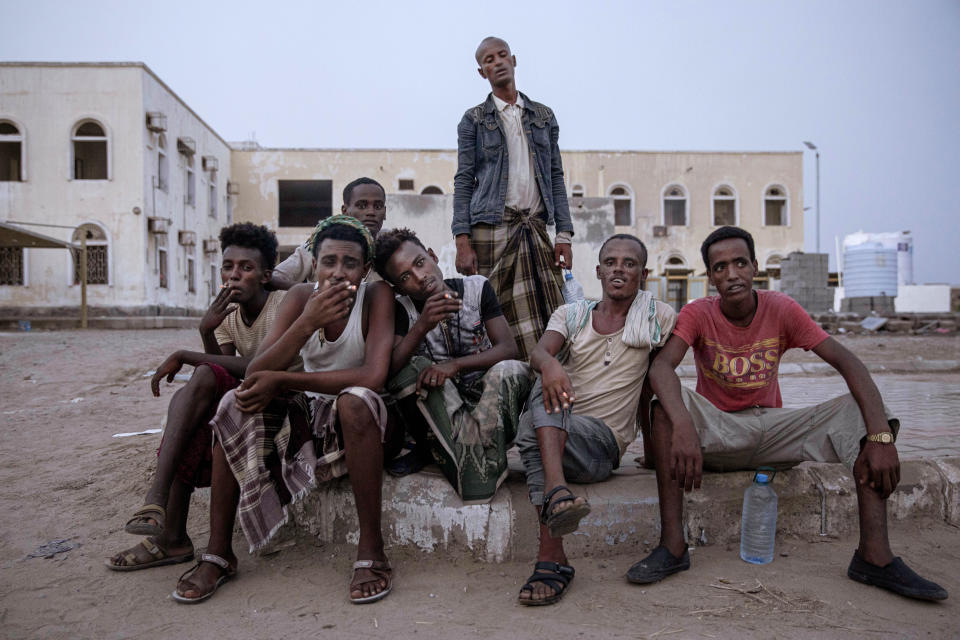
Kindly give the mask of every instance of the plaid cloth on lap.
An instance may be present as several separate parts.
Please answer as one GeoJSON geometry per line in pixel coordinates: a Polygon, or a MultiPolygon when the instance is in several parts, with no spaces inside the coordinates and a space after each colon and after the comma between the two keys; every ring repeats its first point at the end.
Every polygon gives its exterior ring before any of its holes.
{"type": "Polygon", "coordinates": [[[471,244],[477,255],[479,273],[488,278],[498,298],[505,317],[512,329],[520,352],[519,360],[528,360],[533,348],[541,337],[554,310],[564,303],[562,295],[562,273],[554,264],[552,245],[546,230],[546,222],[537,214],[506,208],[502,225],[477,224],[471,227],[471,244]]]}
{"type": "MultiPolygon", "coordinates": [[[[346,474],[343,446],[337,423],[336,398],[327,396],[313,397],[300,393],[274,398],[262,414],[244,414],[236,408],[234,391],[230,391],[223,398],[211,423],[240,489],[238,516],[252,552],[261,549],[288,520],[288,505],[299,500],[319,484],[346,474]]],[[[379,395],[364,387],[351,387],[342,391],[363,399],[383,435],[387,418],[386,408],[379,395]]]]}

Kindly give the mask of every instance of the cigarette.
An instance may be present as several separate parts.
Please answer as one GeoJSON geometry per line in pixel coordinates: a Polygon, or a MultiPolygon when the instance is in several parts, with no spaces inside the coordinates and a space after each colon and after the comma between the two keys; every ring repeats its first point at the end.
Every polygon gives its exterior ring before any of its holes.
{"type": "Polygon", "coordinates": [[[222,284],[221,289],[227,288],[229,286],[226,284],[222,284]]]}
{"type": "Polygon", "coordinates": [[[357,290],[357,286],[355,285],[349,285],[348,288],[349,291],[355,291],[357,290]]]}
{"type": "Polygon", "coordinates": [[[444,295],[445,299],[451,299],[451,295],[448,293],[444,295]]]}

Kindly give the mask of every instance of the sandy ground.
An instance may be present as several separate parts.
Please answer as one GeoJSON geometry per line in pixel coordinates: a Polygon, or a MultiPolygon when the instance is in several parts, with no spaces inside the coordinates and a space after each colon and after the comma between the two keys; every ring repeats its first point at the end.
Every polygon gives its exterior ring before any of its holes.
{"type": "MultiPolygon", "coordinates": [[[[960,537],[956,528],[942,523],[910,522],[893,528],[894,546],[916,569],[947,587],[953,599],[937,604],[916,603],[848,581],[844,574],[855,540],[784,540],[772,565],[757,567],[741,562],[735,548],[711,546],[693,550],[694,569],[646,590],[626,584],[622,575],[637,558],[618,556],[576,560],[577,577],[562,604],[548,609],[531,609],[515,604],[516,592],[532,568],[530,563],[483,564],[450,555],[391,554],[397,573],[394,593],[381,603],[360,608],[346,601],[352,549],[342,545],[313,546],[308,541],[263,559],[241,553],[240,575],[209,602],[195,607],[179,606],[168,597],[186,564],[117,575],[103,567],[103,558],[138,541],[121,531],[123,523],[140,503],[152,470],[158,435],[113,439],[112,434],[158,427],[173,386],[165,386],[160,399],[151,398],[145,373],[176,347],[200,347],[194,330],[0,333],[0,393],[3,422],[0,445],[0,636],[14,638],[164,638],[365,637],[630,638],[957,637],[960,626],[960,537]],[[49,559],[27,557],[38,546],[66,538],[75,548],[49,559]]],[[[839,338],[866,360],[953,359],[960,357],[960,338],[949,336],[846,336],[839,338]]],[[[205,513],[192,512],[189,528],[198,547],[206,540],[205,513]]],[[[239,533],[234,548],[246,549],[239,533]]]]}

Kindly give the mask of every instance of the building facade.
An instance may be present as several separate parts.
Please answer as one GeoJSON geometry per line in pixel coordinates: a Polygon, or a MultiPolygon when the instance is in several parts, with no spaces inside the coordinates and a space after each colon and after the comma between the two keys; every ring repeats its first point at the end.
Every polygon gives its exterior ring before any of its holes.
{"type": "MultiPolygon", "coordinates": [[[[198,313],[205,309],[218,281],[218,229],[234,220],[265,224],[277,232],[283,256],[304,240],[318,219],[340,211],[342,187],[359,175],[381,181],[388,193],[387,227],[410,226],[435,248],[447,275],[453,275],[452,196],[457,153],[454,149],[321,149],[263,148],[252,142],[229,145],[143,63],[87,64],[0,63],[0,222],[57,225],[36,230],[70,242],[87,235],[89,304],[108,313],[198,313]]],[[[776,275],[780,258],[803,248],[802,152],[705,152],[565,151],[562,158],[575,228],[574,271],[588,295],[600,295],[594,269],[600,243],[614,231],[637,234],[649,246],[650,289],[677,306],[708,293],[699,244],[715,227],[732,223],[748,229],[756,237],[761,276],[776,275]]],[[[0,307],[16,312],[76,308],[79,302],[77,266],[69,251],[4,248],[0,248],[0,307]]]]}
{"type": "MultiPolygon", "coordinates": [[[[212,280],[219,281],[219,229],[231,219],[229,192],[230,146],[142,63],[90,64],[1,63],[0,76],[0,220],[77,244],[85,234],[88,248],[87,280],[89,305],[106,313],[181,313],[207,307],[212,280]]],[[[0,262],[0,305],[8,309],[31,309],[34,313],[79,307],[78,256],[68,251],[3,247],[0,262]]]]}

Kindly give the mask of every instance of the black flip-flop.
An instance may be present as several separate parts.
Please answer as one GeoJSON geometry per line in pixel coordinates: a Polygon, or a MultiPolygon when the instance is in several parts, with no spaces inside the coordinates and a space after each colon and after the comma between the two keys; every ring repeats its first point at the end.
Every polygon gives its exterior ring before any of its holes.
{"type": "Polygon", "coordinates": [[[564,485],[558,485],[545,495],[540,517],[540,522],[548,527],[550,536],[556,538],[571,534],[578,529],[580,521],[591,512],[590,504],[585,501],[579,505],[574,502],[578,498],[564,485]],[[558,512],[554,508],[562,502],[569,502],[574,503],[569,507],[558,512]],[[560,491],[566,491],[568,495],[560,496],[555,496],[560,491]]]}
{"type": "Polygon", "coordinates": [[[540,561],[535,564],[535,571],[521,588],[521,594],[528,590],[532,595],[534,583],[541,582],[554,589],[555,593],[545,598],[537,600],[518,598],[519,603],[526,606],[542,606],[556,603],[564,596],[575,575],[575,571],[572,566],[546,561],[540,561]]]}

